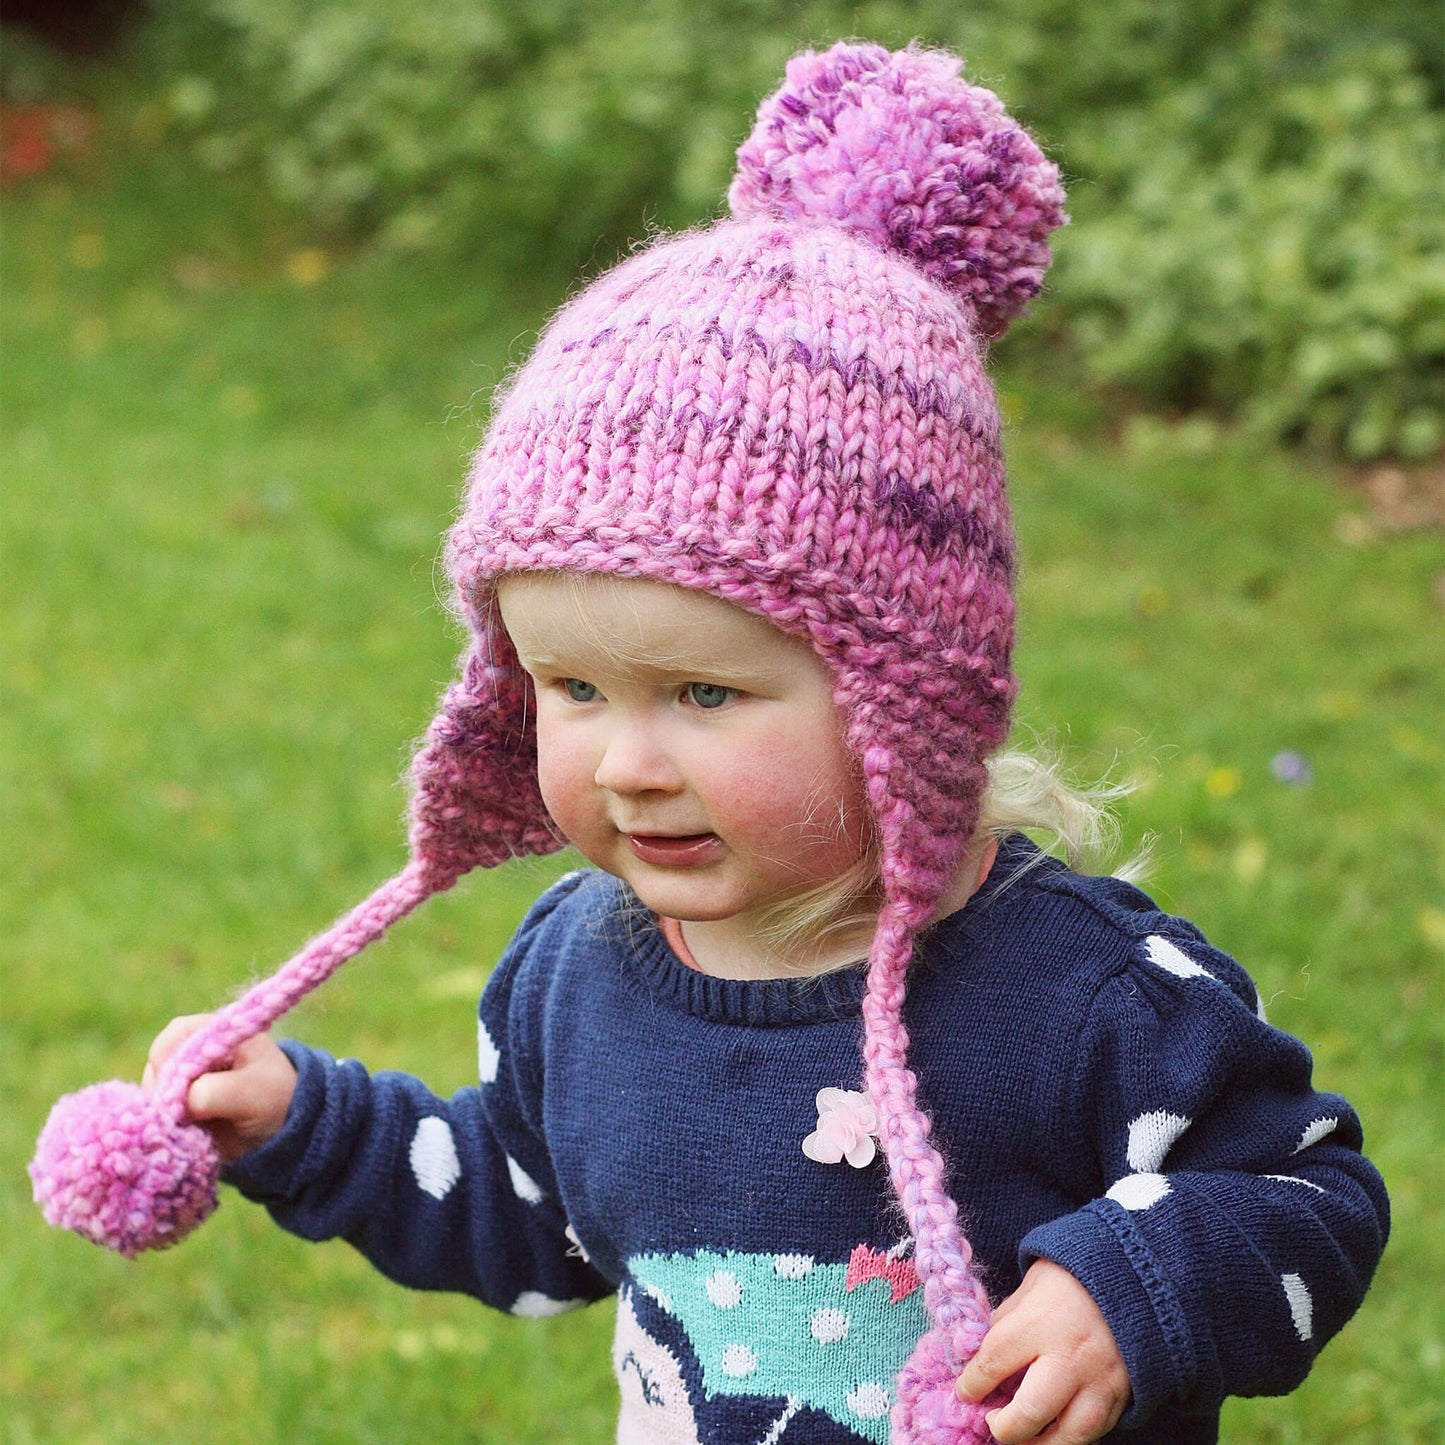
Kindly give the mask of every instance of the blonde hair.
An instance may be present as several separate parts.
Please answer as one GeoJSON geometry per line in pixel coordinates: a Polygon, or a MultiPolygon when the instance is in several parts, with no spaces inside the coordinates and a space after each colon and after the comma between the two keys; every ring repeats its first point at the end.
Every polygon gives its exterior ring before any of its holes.
{"type": "MultiPolygon", "coordinates": [[[[1147,871],[1150,853],[1149,839],[1117,868],[1107,866],[1118,850],[1121,832],[1115,805],[1137,785],[1107,777],[1091,784],[1081,784],[1066,773],[1060,752],[1041,744],[1034,751],[1012,750],[990,759],[978,826],[965,855],[966,865],[979,863],[988,844],[1018,831],[1032,835],[1042,849],[1030,868],[1052,853],[1077,872],[1107,872],[1126,881],[1138,881],[1147,871]]],[[[877,846],[872,846],[843,874],[778,901],[764,918],[763,935],[772,955],[805,967],[837,937],[872,924],[881,901],[877,846]]],[[[1001,880],[1005,887],[1021,875],[1001,880]]]]}
{"type": "Polygon", "coordinates": [[[1117,855],[1122,834],[1115,805],[1135,790],[1139,783],[1106,776],[1090,784],[1081,784],[1066,773],[1061,753],[1042,744],[1033,751],[1016,750],[1002,753],[988,762],[989,782],[982,801],[979,832],[1000,838],[1013,831],[1038,835],[1045,851],[1060,856],[1074,872],[1107,873],[1127,881],[1137,881],[1148,873],[1152,841],[1146,838],[1130,857],[1113,868],[1109,863],[1117,855]]]}

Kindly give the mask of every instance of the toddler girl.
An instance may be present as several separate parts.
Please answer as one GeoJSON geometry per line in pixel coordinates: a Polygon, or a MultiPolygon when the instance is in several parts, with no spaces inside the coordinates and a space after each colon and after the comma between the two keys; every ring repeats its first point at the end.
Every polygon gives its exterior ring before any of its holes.
{"type": "MultiPolygon", "coordinates": [[[[1038,290],[1063,202],[1056,171],[989,92],[967,86],[947,55],[848,44],[796,58],[741,151],[727,221],[644,249],[565,306],[499,400],[446,554],[471,645],[415,762],[411,863],[355,912],[229,1011],[173,1023],[154,1045],[146,1099],[203,1124],[197,1168],[215,1140],[234,1184],[303,1238],[345,1237],[398,1282],[468,1292],[516,1316],[541,1317],[614,1294],[623,1442],[1021,1441],[1214,1441],[1224,1395],[1289,1390],[1358,1304],[1383,1245],[1387,1202],[1346,1102],[1311,1090],[1308,1051],[1264,1022],[1252,983],[1233,961],[1124,882],[1079,875],[987,817],[988,765],[1010,724],[1015,558],[985,346],[1038,290]],[[480,1001],[478,1086],[442,1101],[419,1083],[257,1032],[389,923],[469,870],[569,842],[593,864],[552,886],[521,926],[480,1001]]],[[[175,1238],[211,1207],[205,1189],[178,1182],[153,1222],[137,1206],[75,1205],[63,1145],[96,1125],[48,1130],[34,1172],[52,1213],[125,1252],[175,1238]]]]}

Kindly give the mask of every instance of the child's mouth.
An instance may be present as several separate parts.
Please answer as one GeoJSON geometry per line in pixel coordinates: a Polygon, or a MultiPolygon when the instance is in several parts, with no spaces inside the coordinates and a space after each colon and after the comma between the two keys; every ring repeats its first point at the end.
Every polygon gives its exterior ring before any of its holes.
{"type": "Polygon", "coordinates": [[[630,849],[637,858],[644,862],[658,866],[681,867],[695,866],[710,860],[722,847],[722,842],[715,833],[684,835],[656,835],[629,833],[626,837],[630,849]]]}

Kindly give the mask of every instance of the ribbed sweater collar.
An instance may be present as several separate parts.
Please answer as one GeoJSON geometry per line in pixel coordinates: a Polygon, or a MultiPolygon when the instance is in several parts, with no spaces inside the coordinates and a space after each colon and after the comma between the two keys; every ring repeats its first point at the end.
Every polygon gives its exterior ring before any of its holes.
{"type": "MultiPolygon", "coordinates": [[[[617,893],[614,907],[607,910],[609,940],[629,955],[630,969],[651,997],[690,1015],[718,1023],[755,1027],[781,1026],[859,1018],[867,971],[862,963],[823,974],[793,979],[740,980],[714,977],[687,966],[672,952],[651,912],[619,881],[607,880],[617,893]]],[[[987,883],[953,919],[960,923],[966,915],[985,905],[1037,851],[1026,839],[1016,836],[1007,839],[987,883]]]]}
{"type": "Polygon", "coordinates": [[[714,977],[687,966],[670,949],[655,919],[631,892],[618,884],[619,898],[607,924],[609,939],[629,955],[629,971],[652,998],[691,1015],[717,1023],[754,1027],[781,1026],[859,1018],[866,974],[861,964],[815,976],[779,979],[745,980],[714,977]]]}

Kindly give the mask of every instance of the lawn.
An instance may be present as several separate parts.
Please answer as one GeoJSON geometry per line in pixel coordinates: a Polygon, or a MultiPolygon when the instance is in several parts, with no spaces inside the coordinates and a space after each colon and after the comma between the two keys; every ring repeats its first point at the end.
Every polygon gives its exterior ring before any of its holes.
{"type": "MultiPolygon", "coordinates": [[[[9,190],[3,233],[3,734],[3,1210],[6,1338],[0,1440],[67,1444],[609,1440],[613,1432],[608,1309],[527,1325],[494,1317],[467,1300],[407,1295],[338,1246],[301,1245],[235,1198],[183,1248],[128,1264],[44,1227],[22,1169],[53,1097],[98,1078],[138,1075],[150,1037],[169,1016],[211,1006],[272,965],[400,864],[403,762],[450,673],[459,642],[439,600],[437,545],[493,387],[573,280],[560,265],[498,253],[461,264],[344,255],[322,249],[246,191],[177,166],[140,121],[106,133],[89,163],[9,190]]],[[[1352,1098],[1395,1200],[1395,1233],[1372,1295],[1305,1386],[1288,1400],[1232,1403],[1224,1438],[1263,1445],[1435,1441],[1445,1436],[1441,1177],[1442,965],[1445,961],[1445,639],[1441,534],[1386,530],[1331,468],[1192,427],[1127,424],[1062,382],[1014,375],[1003,358],[1012,483],[1024,554],[1020,728],[1061,740],[1084,776],[1114,766],[1140,783],[1125,812],[1126,842],[1157,834],[1152,890],[1251,967],[1274,1020],[1311,1044],[1321,1085],[1352,1098]]],[[[294,1018],[295,1032],[376,1066],[412,1069],[443,1092],[469,1081],[474,997],[521,911],[559,864],[475,877],[406,924],[294,1018]]]]}

